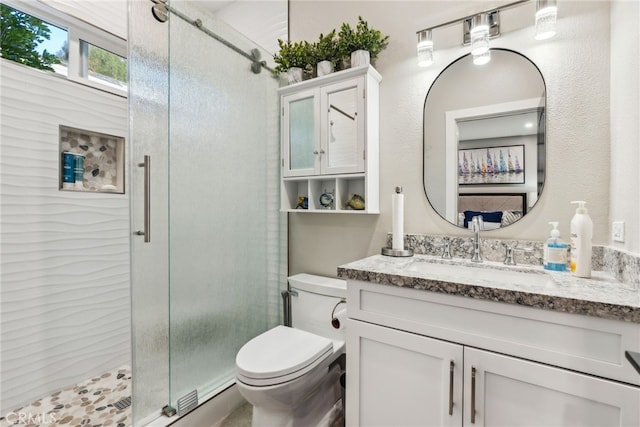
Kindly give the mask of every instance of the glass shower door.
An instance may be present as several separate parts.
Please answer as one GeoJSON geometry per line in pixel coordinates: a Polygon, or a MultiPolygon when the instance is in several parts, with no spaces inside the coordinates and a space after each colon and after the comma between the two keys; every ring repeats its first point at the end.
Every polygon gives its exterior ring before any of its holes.
{"type": "MultiPolygon", "coordinates": [[[[235,354],[246,341],[278,323],[281,310],[279,290],[282,270],[281,245],[282,219],[279,209],[279,162],[277,82],[266,69],[256,75],[251,70],[251,62],[190,23],[172,16],[169,33],[169,142],[168,146],[169,274],[169,332],[170,404],[178,409],[178,399],[197,389],[199,398],[232,384],[235,374],[235,354]]],[[[189,17],[201,19],[203,25],[247,52],[256,47],[223,23],[215,20],[194,7],[194,2],[172,1],[171,6],[189,17]]]]}

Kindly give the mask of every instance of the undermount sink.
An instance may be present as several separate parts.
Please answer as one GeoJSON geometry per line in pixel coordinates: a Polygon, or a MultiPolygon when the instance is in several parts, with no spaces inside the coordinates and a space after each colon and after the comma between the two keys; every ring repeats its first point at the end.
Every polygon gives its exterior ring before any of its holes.
{"type": "Polygon", "coordinates": [[[463,281],[475,284],[485,284],[498,285],[502,284],[506,286],[513,285],[527,285],[538,286],[556,284],[551,276],[540,270],[530,269],[498,268],[487,265],[485,263],[479,264],[452,262],[447,262],[442,260],[419,258],[414,258],[411,262],[404,266],[404,270],[408,273],[415,273],[426,278],[441,279],[453,279],[456,281],[463,281]]]}

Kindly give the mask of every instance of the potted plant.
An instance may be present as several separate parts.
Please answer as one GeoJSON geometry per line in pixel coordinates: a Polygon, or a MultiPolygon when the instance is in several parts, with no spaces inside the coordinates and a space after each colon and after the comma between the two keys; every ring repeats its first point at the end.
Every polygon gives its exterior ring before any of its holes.
{"type": "Polygon", "coordinates": [[[289,84],[299,82],[303,80],[303,71],[310,72],[312,60],[311,56],[312,48],[310,44],[306,41],[294,42],[277,39],[280,49],[278,53],[273,55],[276,65],[274,72],[278,74],[282,73],[286,75],[289,84]]]}
{"type": "Polygon", "coordinates": [[[317,75],[322,76],[333,72],[339,57],[338,41],[336,37],[336,31],[335,29],[325,35],[320,34],[317,42],[313,43],[312,48],[312,56],[317,68],[317,75]]]}
{"type": "Polygon", "coordinates": [[[355,30],[347,23],[342,24],[339,34],[339,48],[341,56],[345,59],[350,58],[351,62],[351,66],[356,66],[368,64],[375,61],[381,51],[387,47],[389,36],[387,35],[383,36],[381,31],[369,27],[368,23],[360,15],[355,30]]]}

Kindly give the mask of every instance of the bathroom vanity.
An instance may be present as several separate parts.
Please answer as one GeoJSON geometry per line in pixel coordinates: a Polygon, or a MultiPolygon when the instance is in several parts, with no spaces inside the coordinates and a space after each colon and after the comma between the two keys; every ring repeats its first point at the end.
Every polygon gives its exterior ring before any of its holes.
{"type": "Polygon", "coordinates": [[[465,260],[448,261],[420,254],[410,258],[394,258],[377,255],[338,267],[338,276],[348,281],[347,370],[347,402],[346,425],[495,425],[640,426],[640,376],[625,357],[625,351],[639,352],[640,348],[640,295],[636,286],[621,283],[604,273],[595,272],[593,279],[577,279],[566,273],[547,272],[540,267],[511,266],[490,262],[475,265],[465,260]]]}

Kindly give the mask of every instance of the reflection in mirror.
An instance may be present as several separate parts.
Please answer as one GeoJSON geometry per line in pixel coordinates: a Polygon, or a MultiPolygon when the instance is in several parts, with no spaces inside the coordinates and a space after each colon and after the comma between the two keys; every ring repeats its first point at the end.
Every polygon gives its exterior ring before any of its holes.
{"type": "Polygon", "coordinates": [[[515,222],[530,211],[541,194],[545,175],[545,85],[540,71],[529,59],[514,51],[492,48],[492,62],[482,66],[474,65],[470,55],[463,56],[445,68],[432,85],[427,95],[424,112],[424,187],[429,202],[439,215],[454,225],[467,228],[472,216],[483,215],[485,229],[501,228],[515,222]]]}
{"type": "Polygon", "coordinates": [[[347,89],[329,93],[327,103],[328,103],[327,142],[327,158],[328,168],[355,166],[357,162],[357,87],[347,89]]]}

